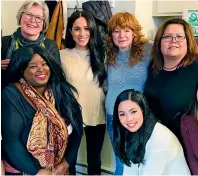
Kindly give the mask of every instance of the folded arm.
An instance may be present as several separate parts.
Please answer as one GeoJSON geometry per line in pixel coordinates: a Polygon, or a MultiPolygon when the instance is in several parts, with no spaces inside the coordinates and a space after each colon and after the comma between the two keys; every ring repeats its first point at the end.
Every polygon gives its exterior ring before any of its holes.
{"type": "Polygon", "coordinates": [[[23,118],[22,117],[21,112],[18,111],[13,104],[17,104],[17,101],[16,103],[13,97],[13,99],[9,97],[9,98],[5,95],[3,95],[2,102],[2,132],[2,144],[4,159],[13,167],[21,172],[23,172],[28,174],[35,175],[40,170],[40,166],[37,160],[27,151],[26,146],[21,139],[22,137],[22,133],[25,127],[23,118]]]}

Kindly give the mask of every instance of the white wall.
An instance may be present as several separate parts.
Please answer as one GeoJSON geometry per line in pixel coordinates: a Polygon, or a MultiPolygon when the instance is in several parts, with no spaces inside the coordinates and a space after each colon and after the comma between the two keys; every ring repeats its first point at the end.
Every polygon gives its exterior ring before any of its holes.
{"type": "Polygon", "coordinates": [[[112,8],[112,13],[114,14],[118,12],[125,11],[129,12],[133,14],[134,14],[135,10],[135,4],[136,4],[135,0],[128,1],[124,1],[124,0],[123,1],[119,1],[115,0],[114,4],[115,4],[114,8],[112,8]]]}
{"type": "MultiPolygon", "coordinates": [[[[115,14],[116,12],[127,11],[135,15],[139,21],[143,28],[143,31],[146,36],[153,38],[158,27],[165,21],[171,17],[152,17],[152,15],[153,5],[152,7],[153,0],[136,0],[120,1],[114,0],[114,6],[112,9],[112,13],[115,14]]],[[[2,32],[3,36],[12,34],[16,29],[18,27],[16,21],[16,15],[17,11],[21,5],[25,0],[2,0],[1,3],[2,9],[1,7],[2,32]]],[[[67,16],[69,17],[74,10],[74,9],[69,8],[67,11],[67,16]]],[[[75,5],[74,0],[72,0],[72,1],[75,7],[75,5]]]]}
{"type": "MultiPolygon", "coordinates": [[[[139,21],[143,28],[144,33],[149,36],[152,37],[155,33],[156,29],[154,28],[158,27],[159,22],[155,22],[155,21],[159,21],[159,18],[155,19],[151,16],[152,14],[152,1],[150,0],[144,0],[146,1],[141,0],[121,1],[117,1],[115,0],[114,5],[112,9],[112,13],[115,14],[116,12],[127,11],[135,15],[139,21]]],[[[16,1],[18,0],[6,0],[8,1],[3,0],[2,2],[1,0],[2,10],[1,14],[2,26],[2,34],[5,35],[9,35],[13,33],[16,29],[18,27],[16,21],[16,14],[19,8],[24,0],[16,1]]],[[[67,12],[67,14],[69,17],[74,10],[74,9],[69,8],[67,12]]],[[[74,5],[75,7],[75,2],[74,5]]]]}
{"type": "Polygon", "coordinates": [[[16,16],[17,12],[24,0],[16,1],[18,0],[6,0],[8,1],[2,0],[1,3],[1,17],[2,23],[0,24],[2,24],[1,28],[2,30],[2,34],[3,36],[7,35],[11,35],[15,30],[16,32],[17,27],[17,23],[16,16]]]}
{"type": "MultiPolygon", "coordinates": [[[[111,8],[113,14],[117,13],[118,12],[126,11],[131,13],[134,15],[135,15],[143,29],[143,33],[148,37],[153,39],[155,35],[157,30],[161,24],[162,24],[171,17],[154,17],[152,16],[153,6],[153,1],[155,0],[137,0],[119,1],[115,0],[114,3],[114,7],[111,8]]],[[[68,17],[71,15],[74,10],[74,9],[69,8],[67,13],[68,17]]],[[[73,6],[75,6],[75,3],[73,3],[73,6]]],[[[78,9],[81,10],[83,9],[78,9]]]]}
{"type": "Polygon", "coordinates": [[[142,1],[136,1],[135,12],[136,13],[134,13],[139,22],[143,29],[143,33],[147,36],[153,38],[153,35],[155,35],[156,29],[153,19],[152,15],[148,15],[148,14],[152,14],[152,9],[153,5],[152,1],[148,1],[146,0],[144,2],[142,1]]]}

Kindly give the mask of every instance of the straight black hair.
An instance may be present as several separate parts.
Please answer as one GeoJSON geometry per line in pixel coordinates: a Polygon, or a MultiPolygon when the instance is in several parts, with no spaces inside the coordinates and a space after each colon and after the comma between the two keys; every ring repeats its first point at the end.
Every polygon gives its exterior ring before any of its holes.
{"type": "Polygon", "coordinates": [[[8,73],[10,82],[13,83],[19,82],[19,81],[22,77],[23,79],[24,71],[27,67],[33,56],[36,54],[40,55],[46,62],[50,69],[51,73],[50,78],[48,82],[48,86],[51,88],[55,98],[55,102],[57,111],[64,117],[66,121],[69,121],[72,125],[79,133],[79,135],[82,135],[83,128],[82,125],[82,119],[81,108],[75,97],[73,93],[77,94],[77,90],[70,84],[66,81],[66,78],[64,73],[62,69],[55,60],[50,52],[46,49],[38,45],[33,45],[29,46],[25,46],[21,47],[13,53],[10,63],[8,67],[8,73]]]}
{"type": "Polygon", "coordinates": [[[130,167],[131,163],[137,164],[144,163],[145,148],[147,140],[145,140],[145,135],[149,136],[149,139],[152,132],[152,128],[151,131],[147,134],[146,135],[147,132],[145,128],[146,126],[146,122],[145,122],[148,118],[148,121],[154,119],[153,117],[154,117],[152,113],[151,113],[146,100],[142,93],[133,89],[127,89],[129,90],[125,90],[119,94],[116,100],[114,108],[113,119],[113,130],[114,128],[113,137],[113,144],[114,150],[116,154],[121,160],[125,164],[130,167]],[[132,133],[124,127],[122,125],[120,122],[118,112],[118,107],[121,102],[125,101],[129,100],[134,102],[139,106],[142,111],[143,115],[143,124],[138,130],[138,131],[132,133]]]}
{"type": "Polygon", "coordinates": [[[88,12],[82,11],[74,11],[68,19],[65,41],[66,48],[71,48],[69,49],[75,48],[76,43],[75,42],[73,39],[72,33],[71,33],[73,25],[73,24],[78,18],[83,17],[86,19],[90,33],[90,39],[88,43],[88,45],[90,56],[90,63],[94,78],[97,77],[99,82],[99,86],[101,86],[103,83],[106,77],[105,66],[104,68],[105,50],[103,44],[100,38],[99,37],[97,27],[94,19],[88,12]]]}

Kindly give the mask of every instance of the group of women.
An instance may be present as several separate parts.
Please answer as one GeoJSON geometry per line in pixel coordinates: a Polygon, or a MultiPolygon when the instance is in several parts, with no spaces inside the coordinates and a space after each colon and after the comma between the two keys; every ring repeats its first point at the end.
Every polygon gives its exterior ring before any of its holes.
{"type": "Polygon", "coordinates": [[[157,32],[153,43],[142,34],[142,28],[135,16],[127,12],[115,13],[108,23],[108,33],[106,37],[106,46],[102,47],[94,19],[90,14],[84,11],[74,11],[68,19],[65,41],[66,49],[59,51],[54,41],[45,39],[44,34],[48,26],[49,11],[44,1],[25,1],[18,12],[17,17],[20,28],[10,36],[2,37],[2,58],[1,62],[2,76],[2,159],[6,174],[17,175],[26,174],[37,175],[52,175],[76,174],[75,168],[79,146],[84,131],[86,139],[88,175],[101,175],[101,154],[105,133],[106,125],[116,157],[115,175],[141,175],[150,174],[165,175],[178,174],[183,175],[198,174],[198,155],[196,138],[198,138],[198,112],[197,107],[198,91],[198,48],[190,24],[179,18],[170,19],[161,26],[157,32]],[[107,81],[108,85],[107,93],[103,90],[107,81]]]}

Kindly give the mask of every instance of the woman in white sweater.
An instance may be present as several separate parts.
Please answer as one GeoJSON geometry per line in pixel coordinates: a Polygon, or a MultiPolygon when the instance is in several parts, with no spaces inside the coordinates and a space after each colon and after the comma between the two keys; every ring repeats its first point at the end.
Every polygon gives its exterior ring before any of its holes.
{"type": "Polygon", "coordinates": [[[113,126],[114,124],[114,148],[115,152],[124,164],[124,170],[123,175],[191,175],[188,167],[184,156],[182,147],[175,135],[167,128],[161,124],[157,122],[156,118],[152,114],[149,109],[145,98],[140,92],[133,89],[129,89],[124,91],[120,93],[116,100],[114,111],[113,126]]]}
{"type": "Polygon", "coordinates": [[[98,42],[100,41],[97,35],[96,25],[94,20],[92,16],[88,13],[83,11],[75,11],[68,19],[66,35],[66,49],[60,51],[62,67],[66,75],[67,79],[77,90],[79,94],[77,98],[82,108],[82,113],[84,125],[84,129],[86,138],[87,155],[88,173],[90,175],[101,175],[101,152],[103,144],[105,131],[105,123],[104,100],[105,96],[104,95],[102,87],[101,87],[106,77],[104,65],[104,60],[105,54],[102,45],[98,42]]]}

